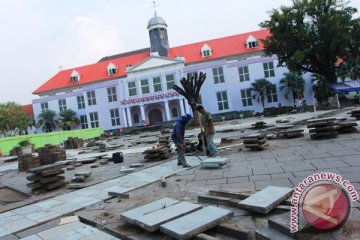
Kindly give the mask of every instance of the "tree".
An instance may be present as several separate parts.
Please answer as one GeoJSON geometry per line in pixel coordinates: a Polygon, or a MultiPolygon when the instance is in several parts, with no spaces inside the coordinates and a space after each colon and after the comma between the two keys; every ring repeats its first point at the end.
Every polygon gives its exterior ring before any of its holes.
{"type": "Polygon", "coordinates": [[[347,78],[348,78],[352,80],[356,80],[360,79],[360,57],[352,57],[347,59],[347,62],[343,63],[338,69],[337,74],[338,72],[338,77],[340,77],[343,81],[347,78]]]}
{"type": "Polygon", "coordinates": [[[327,85],[325,79],[322,75],[317,74],[313,74],[311,79],[313,86],[312,88],[314,93],[314,97],[316,98],[318,102],[322,103],[323,102],[327,102],[330,96],[329,89],[328,91],[327,85]]]}
{"type": "Polygon", "coordinates": [[[283,6],[279,9],[273,9],[270,13],[270,19],[261,23],[260,26],[269,29],[271,34],[263,40],[266,55],[270,55],[277,54],[280,66],[286,66],[291,72],[310,72],[323,76],[328,83],[333,83],[337,81],[336,71],[338,66],[347,61],[349,57],[358,55],[360,50],[360,42],[359,38],[360,32],[360,18],[353,19],[353,15],[357,12],[356,8],[350,7],[343,0],[293,0],[293,6],[283,6]]]}
{"type": "Polygon", "coordinates": [[[195,120],[195,122],[198,122],[198,118],[196,112],[196,107],[199,101],[199,97],[201,88],[206,78],[206,74],[202,72],[198,73],[200,74],[195,73],[193,76],[187,75],[187,78],[183,78],[180,80],[181,86],[182,84],[183,89],[175,84],[172,88],[187,99],[188,103],[191,107],[195,120]]]}
{"type": "Polygon", "coordinates": [[[76,126],[80,123],[80,121],[77,117],[75,112],[74,111],[70,109],[67,109],[59,113],[60,119],[60,125],[63,129],[64,131],[71,130],[71,128],[75,127],[76,126]]]}
{"type": "Polygon", "coordinates": [[[297,72],[289,72],[283,74],[284,76],[285,77],[280,80],[280,91],[284,91],[285,93],[284,95],[286,99],[290,99],[290,95],[292,97],[293,101],[293,106],[296,106],[295,100],[296,98],[301,99],[303,96],[305,88],[305,82],[303,78],[301,73],[297,72]]]}
{"type": "Polygon", "coordinates": [[[258,102],[262,104],[263,108],[265,108],[265,97],[273,90],[274,86],[271,82],[264,78],[260,79],[255,80],[255,82],[251,83],[251,88],[250,88],[253,93],[253,94],[252,98],[257,100],[258,102]]]}
{"type": "Polygon", "coordinates": [[[56,119],[57,113],[51,110],[44,110],[43,112],[38,115],[38,120],[37,125],[43,128],[41,129],[45,132],[51,132],[56,129],[57,124],[58,126],[58,120],[56,119]]]}
{"type": "Polygon", "coordinates": [[[32,122],[32,118],[25,113],[21,105],[18,104],[14,102],[7,102],[9,103],[0,104],[0,133],[6,136],[11,133],[15,135],[15,134],[19,132],[20,134],[24,131],[26,131],[29,126],[32,122]]]}

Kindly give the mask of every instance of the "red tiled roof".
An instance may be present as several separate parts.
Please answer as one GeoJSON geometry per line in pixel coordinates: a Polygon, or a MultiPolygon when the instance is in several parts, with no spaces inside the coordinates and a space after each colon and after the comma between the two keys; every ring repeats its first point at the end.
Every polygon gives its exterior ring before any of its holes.
{"type": "Polygon", "coordinates": [[[34,117],[34,114],[32,104],[28,104],[26,105],[22,105],[23,111],[29,115],[29,116],[34,117]]]}
{"type": "MultiPolygon", "coordinates": [[[[120,54],[118,58],[110,57],[107,61],[105,57],[100,61],[94,64],[74,68],[61,71],[54,76],[33,92],[33,94],[38,94],[44,92],[80,85],[122,77],[126,77],[126,65],[135,65],[149,57],[151,52],[147,51],[134,51],[134,54],[120,54]],[[118,70],[116,74],[111,76],[107,75],[107,67],[110,62],[116,66],[118,70]],[[73,70],[76,70],[80,75],[80,81],[75,83],[70,81],[70,76],[73,70]]],[[[259,48],[248,49],[246,46],[246,41],[250,34],[257,39],[263,39],[271,33],[267,30],[257,30],[259,31],[250,32],[227,37],[209,40],[176,47],[169,49],[169,58],[174,58],[178,56],[181,56],[185,58],[185,64],[189,65],[193,63],[207,61],[225,57],[227,56],[244,54],[245,53],[256,52],[263,49],[263,44],[259,41],[259,48]],[[212,50],[212,56],[204,58],[201,55],[201,48],[206,43],[212,50]]]]}

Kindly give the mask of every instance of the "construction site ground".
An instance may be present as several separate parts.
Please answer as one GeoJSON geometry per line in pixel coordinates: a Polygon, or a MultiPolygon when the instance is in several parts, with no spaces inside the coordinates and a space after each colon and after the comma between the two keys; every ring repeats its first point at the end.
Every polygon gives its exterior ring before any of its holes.
{"type": "MultiPolygon", "coordinates": [[[[344,134],[332,139],[316,140],[311,140],[306,127],[306,120],[314,117],[314,113],[302,113],[290,115],[284,115],[271,118],[252,118],[223,122],[216,125],[216,143],[222,138],[233,139],[231,143],[219,143],[220,155],[230,158],[230,163],[219,169],[207,169],[201,168],[199,160],[190,153],[187,158],[194,167],[187,169],[176,166],[176,153],[171,159],[150,162],[144,159],[143,151],[155,144],[143,143],[129,146],[130,142],[139,139],[139,136],[128,136],[112,141],[126,144],[124,146],[106,153],[109,157],[114,152],[122,151],[124,155],[124,163],[118,164],[111,163],[91,169],[90,164],[84,164],[74,169],[65,171],[66,180],[70,181],[75,172],[82,171],[92,171],[92,177],[86,184],[85,189],[125,177],[129,174],[120,172],[121,168],[134,163],[144,163],[144,166],[136,169],[139,174],[156,168],[169,169],[169,174],[166,178],[166,187],[158,180],[148,180],[129,190],[129,199],[103,197],[78,211],[64,212],[61,216],[50,217],[43,221],[1,235],[2,225],[0,214],[0,239],[21,239],[27,237],[35,237],[30,239],[41,239],[37,233],[56,228],[62,216],[77,215],[81,222],[107,233],[115,239],[172,239],[158,232],[151,234],[137,227],[127,224],[120,217],[120,213],[133,208],[164,197],[196,203],[199,195],[208,194],[209,190],[217,190],[247,193],[252,193],[260,190],[268,186],[281,186],[293,188],[306,177],[314,173],[323,171],[341,174],[344,178],[349,180],[356,190],[360,191],[360,133],[344,134]],[[268,149],[261,151],[250,151],[241,147],[242,137],[259,131],[249,128],[257,121],[264,121],[269,124],[280,125],[275,122],[280,119],[286,119],[297,128],[305,128],[305,137],[290,139],[279,139],[269,140],[270,145],[268,149]]],[[[70,193],[75,190],[63,188],[39,195],[33,195],[27,186],[26,172],[17,172],[16,167],[16,162],[6,163],[0,163],[0,212],[4,214],[24,206],[28,206],[70,193]]],[[[269,217],[278,214],[280,210],[275,210],[266,215],[259,214],[233,207],[218,205],[234,211],[235,217],[224,224],[250,232],[251,239],[255,239],[255,229],[267,227],[269,217]]],[[[360,201],[352,203],[352,211],[349,221],[340,229],[331,233],[298,235],[299,239],[360,239],[360,201]]],[[[348,109],[316,113],[323,116],[348,117],[347,113],[348,109]]],[[[234,239],[216,230],[212,230],[206,233],[220,239],[234,239]]],[[[77,156],[78,150],[67,150],[67,156],[77,156]]],[[[199,129],[191,129],[186,133],[197,135],[199,129]]],[[[196,153],[204,160],[200,152],[196,153]]],[[[210,203],[201,203],[204,207],[210,203]]],[[[154,135],[159,133],[149,133],[154,135]]]]}

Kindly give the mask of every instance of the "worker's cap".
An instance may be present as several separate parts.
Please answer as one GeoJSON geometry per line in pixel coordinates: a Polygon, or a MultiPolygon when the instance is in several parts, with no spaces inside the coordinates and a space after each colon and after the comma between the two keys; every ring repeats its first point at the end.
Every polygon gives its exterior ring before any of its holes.
{"type": "Polygon", "coordinates": [[[182,119],[186,120],[190,120],[192,117],[192,115],[190,114],[186,114],[182,116],[182,119]]]}

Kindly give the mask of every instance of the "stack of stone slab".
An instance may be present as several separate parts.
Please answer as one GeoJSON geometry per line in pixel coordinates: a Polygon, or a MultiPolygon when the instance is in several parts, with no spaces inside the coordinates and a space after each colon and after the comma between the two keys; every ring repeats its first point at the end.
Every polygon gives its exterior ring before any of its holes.
{"type": "Polygon", "coordinates": [[[41,163],[39,157],[34,156],[31,154],[21,154],[19,155],[18,156],[18,171],[25,171],[29,169],[34,168],[41,166],[41,163]]]}
{"type": "Polygon", "coordinates": [[[256,122],[254,125],[253,123],[251,129],[262,129],[267,128],[272,126],[274,125],[267,125],[267,123],[263,121],[258,121],[260,122],[256,122]]]}
{"type": "Polygon", "coordinates": [[[158,230],[176,239],[189,239],[201,233],[218,225],[234,216],[233,212],[231,211],[216,207],[210,206],[204,208],[200,205],[186,202],[182,202],[169,198],[164,198],[125,212],[120,215],[126,222],[136,225],[150,232],[154,232],[158,230]]]}
{"type": "Polygon", "coordinates": [[[65,160],[66,160],[66,154],[65,150],[60,149],[59,146],[46,144],[44,147],[38,149],[38,153],[41,164],[41,165],[45,165],[52,164],[58,161],[65,160]]]}
{"type": "Polygon", "coordinates": [[[357,132],[357,128],[355,128],[359,125],[355,122],[340,122],[336,124],[336,128],[338,133],[340,134],[351,133],[357,132]]]}
{"type": "Polygon", "coordinates": [[[68,139],[64,141],[64,145],[65,149],[77,149],[83,147],[84,142],[83,140],[78,138],[79,137],[68,137],[68,139]]]}
{"type": "Polygon", "coordinates": [[[91,172],[89,171],[84,171],[82,172],[78,172],[74,173],[74,177],[71,180],[72,183],[82,183],[88,181],[91,176],[91,172]]]}
{"type": "Polygon", "coordinates": [[[46,165],[35,168],[29,169],[27,172],[32,174],[29,176],[27,176],[27,180],[31,181],[31,183],[27,184],[28,187],[32,189],[33,194],[38,194],[46,192],[66,185],[66,182],[64,181],[65,177],[62,175],[64,172],[63,168],[65,164],[63,163],[53,163],[55,164],[46,165]]]}
{"type": "Polygon", "coordinates": [[[163,159],[165,159],[166,156],[168,156],[169,152],[168,148],[160,147],[160,145],[157,145],[150,149],[145,150],[143,153],[145,155],[144,158],[144,159],[152,161],[163,159]]]}
{"type": "Polygon", "coordinates": [[[350,112],[347,113],[351,115],[350,116],[355,118],[356,120],[360,120],[360,109],[355,109],[357,110],[353,110],[350,112]]]}
{"type": "Polygon", "coordinates": [[[288,129],[286,130],[280,130],[277,135],[277,137],[282,138],[292,138],[303,137],[304,135],[304,129],[288,129]]]}
{"type": "Polygon", "coordinates": [[[338,134],[336,127],[335,118],[324,118],[320,119],[316,119],[308,120],[308,124],[307,128],[311,129],[309,131],[311,139],[333,138],[336,138],[338,134]]]}
{"type": "Polygon", "coordinates": [[[160,145],[160,148],[163,149],[163,155],[162,153],[159,157],[162,159],[167,159],[172,156],[171,149],[170,134],[169,132],[165,132],[163,131],[159,137],[159,139],[158,141],[160,145]]]}
{"type": "Polygon", "coordinates": [[[249,148],[251,150],[262,150],[266,149],[269,145],[269,144],[267,141],[266,134],[264,133],[258,133],[256,134],[252,134],[245,137],[244,138],[244,144],[245,148],[249,148]]]}

